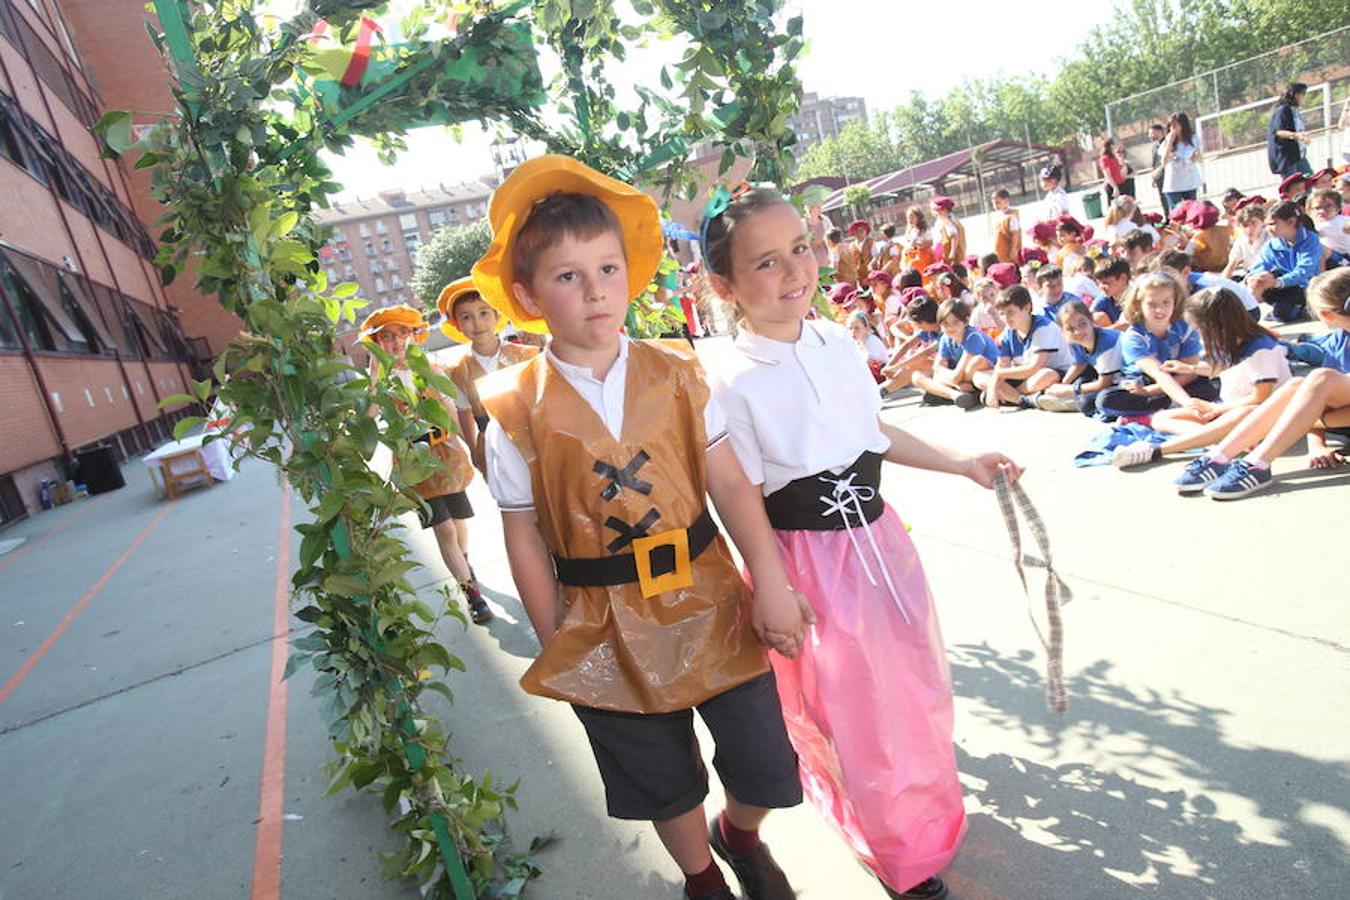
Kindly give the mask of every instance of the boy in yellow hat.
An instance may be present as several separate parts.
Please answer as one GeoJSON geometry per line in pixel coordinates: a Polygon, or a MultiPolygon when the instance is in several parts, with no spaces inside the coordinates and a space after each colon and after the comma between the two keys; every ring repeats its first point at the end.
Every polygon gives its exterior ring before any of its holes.
{"type": "MultiPolygon", "coordinates": [[[[427,505],[418,511],[423,528],[431,528],[445,564],[464,592],[472,620],[477,624],[484,624],[494,617],[482,596],[466,557],[468,530],[466,521],[474,515],[466,490],[474,472],[467,447],[457,434],[444,434],[434,428],[423,440],[429,441],[432,454],[440,464],[440,471],[413,487],[427,505]]],[[[410,341],[421,343],[426,340],[429,326],[421,312],[410,306],[400,304],[379,309],[367,316],[361,326],[361,337],[372,341],[395,359],[395,373],[405,385],[413,385],[405,354],[410,341]]],[[[438,391],[428,389],[426,396],[432,397],[450,409],[454,404],[438,391]]],[[[372,355],[372,367],[378,364],[372,355]]],[[[433,371],[444,372],[433,365],[433,371]]]]}
{"type": "Polygon", "coordinates": [[[646,195],[566,157],[544,156],[520,165],[489,201],[493,244],[472,271],[481,296],[522,330],[552,334],[547,352],[479,382],[480,397],[491,417],[486,437],[488,483],[502,510],[507,551],[518,590],[543,649],[520,683],[527,692],[571,703],[586,730],[604,783],[610,816],[650,821],[685,876],[685,897],[709,900],[734,898],[711,851],[732,865],[749,899],[788,900],[795,894],[757,834],[768,809],[796,805],[803,794],[762,642],[794,656],[811,616],[789,584],[758,493],[745,477],[727,439],[725,421],[694,359],[659,344],[630,340],[621,333],[629,301],[647,288],[662,256],[658,209],[646,195]],[[707,829],[703,805],[708,780],[691,726],[696,708],[717,741],[715,764],[727,792],[727,809],[707,829]],[[755,589],[752,599],[706,509],[708,495],[745,558],[755,589]]]}
{"type": "Polygon", "coordinates": [[[489,418],[478,395],[477,382],[488,374],[523,362],[538,354],[540,347],[504,341],[499,335],[505,319],[482,299],[469,276],[446,285],[438,297],[437,306],[442,318],[441,331],[463,346],[457,348],[447,371],[460,393],[456,403],[461,432],[471,449],[473,462],[478,471],[486,473],[483,436],[489,418]]]}

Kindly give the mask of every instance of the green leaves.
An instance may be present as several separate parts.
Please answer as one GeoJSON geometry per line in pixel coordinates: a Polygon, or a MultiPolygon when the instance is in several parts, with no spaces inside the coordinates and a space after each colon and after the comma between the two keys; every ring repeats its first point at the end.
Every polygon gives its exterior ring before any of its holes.
{"type": "Polygon", "coordinates": [[[93,132],[103,138],[103,149],[100,155],[105,158],[118,158],[136,145],[136,139],[134,135],[132,114],[130,112],[113,110],[103,115],[92,127],[93,132]]]}

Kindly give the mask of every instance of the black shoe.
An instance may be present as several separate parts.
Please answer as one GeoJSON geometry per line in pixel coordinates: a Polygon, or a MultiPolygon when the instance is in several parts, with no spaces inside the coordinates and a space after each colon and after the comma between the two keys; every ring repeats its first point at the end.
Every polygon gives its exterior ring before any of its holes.
{"type": "Polygon", "coordinates": [[[682,895],[688,900],[737,900],[734,894],[729,887],[724,886],[712,892],[701,895],[696,898],[691,897],[687,892],[682,895]]]}
{"type": "Polygon", "coordinates": [[[715,853],[732,868],[740,883],[746,900],[794,900],[796,895],[782,870],[773,859],[766,845],[761,842],[754,850],[742,856],[733,856],[725,845],[718,816],[710,825],[710,844],[715,853]]]}
{"type": "Polygon", "coordinates": [[[948,890],[941,878],[934,876],[904,892],[898,892],[886,887],[888,896],[894,900],[939,900],[948,896],[948,890]]]}
{"type": "Polygon", "coordinates": [[[981,399],[978,393],[971,391],[961,391],[954,399],[954,404],[959,408],[963,410],[971,410],[977,408],[981,405],[981,399]]]}
{"type": "Polygon", "coordinates": [[[495,616],[483,598],[476,582],[472,581],[461,585],[468,604],[471,619],[475,624],[482,625],[492,620],[495,616]]]}

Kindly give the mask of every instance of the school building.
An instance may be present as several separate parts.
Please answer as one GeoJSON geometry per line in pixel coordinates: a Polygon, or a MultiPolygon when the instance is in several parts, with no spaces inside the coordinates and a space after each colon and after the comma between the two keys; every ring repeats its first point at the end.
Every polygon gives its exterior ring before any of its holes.
{"type": "Polygon", "coordinates": [[[153,112],[172,108],[165,68],[146,33],[142,0],[0,0],[0,285],[0,526],[38,509],[40,481],[65,479],[68,461],[97,446],[109,446],[119,460],[143,453],[170,439],[177,410],[159,410],[162,397],[188,392],[194,365],[211,357],[240,327],[214,300],[196,295],[187,276],[166,289],[160,284],[151,229],[162,211],[149,197],[149,175],[123,162],[102,159],[90,128],[108,108],[153,112]]]}

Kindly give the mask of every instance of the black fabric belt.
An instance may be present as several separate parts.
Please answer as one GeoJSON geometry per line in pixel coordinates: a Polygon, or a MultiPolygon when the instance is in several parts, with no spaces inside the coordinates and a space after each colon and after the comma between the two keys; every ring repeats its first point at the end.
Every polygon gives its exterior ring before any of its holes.
{"type": "Polygon", "coordinates": [[[474,418],[477,426],[480,432],[485,430],[490,420],[489,415],[483,414],[485,415],[476,415],[474,418]]]}
{"type": "Polygon", "coordinates": [[[794,480],[765,498],[765,508],[772,528],[780,530],[834,531],[876,521],[884,513],[884,502],[880,493],[881,454],[865,450],[857,459],[839,474],[826,471],[794,480]]]}
{"type": "MultiPolygon", "coordinates": [[[[639,577],[635,554],[628,553],[604,557],[576,558],[553,557],[559,582],[571,586],[611,586],[639,582],[639,577]]],[[[717,533],[717,527],[707,509],[686,529],[690,562],[696,559],[712,542],[717,533]]],[[[674,546],[663,544],[653,548],[649,554],[651,576],[658,577],[673,572],[677,566],[674,546]]]]}

